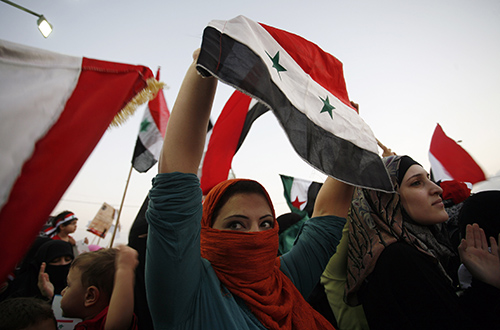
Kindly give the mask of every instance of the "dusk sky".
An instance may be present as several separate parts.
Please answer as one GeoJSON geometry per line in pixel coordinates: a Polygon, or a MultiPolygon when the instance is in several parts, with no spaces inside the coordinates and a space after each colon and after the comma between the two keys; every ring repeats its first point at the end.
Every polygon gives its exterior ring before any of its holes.
{"type": "MultiPolygon", "coordinates": [[[[0,39],[69,55],[147,66],[154,72],[161,66],[161,80],[169,86],[164,92],[168,107],[172,107],[193,51],[200,46],[204,27],[213,19],[226,20],[239,15],[297,34],[313,42],[343,62],[345,78],[350,99],[360,104],[360,114],[379,140],[398,154],[409,154],[429,170],[428,152],[431,138],[437,123],[441,125],[445,133],[469,152],[490,178],[500,175],[500,21],[500,2],[496,0],[424,0],[416,2],[390,0],[328,1],[262,0],[248,1],[176,1],[19,0],[15,2],[45,16],[54,27],[53,33],[45,40],[36,27],[36,17],[0,2],[0,39]]],[[[54,211],[54,215],[66,209],[73,211],[80,219],[75,238],[80,239],[86,236],[95,243],[95,236],[84,230],[104,201],[119,209],[130,167],[130,163],[144,109],[142,106],[124,125],[107,131],[54,211]]],[[[279,215],[289,211],[284,199],[279,173],[322,182],[326,178],[297,156],[272,113],[268,112],[256,121],[242,147],[233,159],[233,169],[237,177],[252,178],[262,183],[269,191],[279,215]]],[[[133,172],[121,217],[122,229],[116,242],[127,243],[128,231],[151,185],[151,178],[158,172],[154,166],[147,174],[133,172]]],[[[219,83],[212,118],[214,122],[233,90],[231,87],[219,83]]],[[[109,236],[98,244],[109,244],[109,236]]]]}

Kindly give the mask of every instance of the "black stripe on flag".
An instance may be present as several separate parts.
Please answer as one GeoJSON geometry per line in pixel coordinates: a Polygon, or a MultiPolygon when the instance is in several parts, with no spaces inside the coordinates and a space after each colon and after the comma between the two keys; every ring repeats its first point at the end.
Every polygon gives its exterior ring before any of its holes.
{"type": "Polygon", "coordinates": [[[139,137],[137,139],[132,160],[132,164],[135,169],[141,173],[147,172],[157,161],[152,153],[146,148],[144,146],[139,137]]]}
{"type": "Polygon", "coordinates": [[[338,137],[316,125],[290,103],[285,94],[275,85],[270,76],[267,66],[263,63],[261,58],[245,45],[211,27],[207,27],[204,32],[201,51],[198,61],[198,69],[202,75],[213,75],[224,82],[252,96],[270,107],[285,131],[295,151],[306,161],[311,165],[324,173],[337,179],[357,186],[392,192],[393,188],[386,170],[379,156],[357,146],[350,142],[338,137]]]}

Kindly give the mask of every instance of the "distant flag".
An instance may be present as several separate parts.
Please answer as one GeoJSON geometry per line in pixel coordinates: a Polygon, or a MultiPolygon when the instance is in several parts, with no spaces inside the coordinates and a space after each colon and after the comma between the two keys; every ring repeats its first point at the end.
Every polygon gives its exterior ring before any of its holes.
{"type": "Polygon", "coordinates": [[[122,121],[140,105],[148,100],[162,86],[155,80],[150,68],[64,55],[0,40],[0,141],[0,232],[5,233],[0,241],[1,261],[0,266],[0,281],[4,280],[20,260],[44,225],[62,196],[110,124],[122,121]]]}
{"type": "MultiPolygon", "coordinates": [[[[170,116],[170,114],[164,95],[163,90],[160,89],[155,99],[151,100],[145,110],[140,126],[139,132],[132,159],[132,165],[139,173],[147,172],[159,159],[163,143],[163,139],[165,135],[166,125],[170,116]]],[[[160,81],[160,68],[158,68],[156,80],[160,81]]]]}
{"type": "Polygon", "coordinates": [[[263,24],[259,24],[242,16],[226,21],[213,21],[205,28],[200,55],[198,61],[198,70],[204,75],[213,75],[222,81],[244,92],[272,109],[297,153],[314,167],[339,180],[358,186],[385,191],[394,191],[389,176],[378,153],[377,142],[371,130],[350,104],[343,75],[342,63],[316,45],[296,35],[263,24]]]}
{"type": "Polygon", "coordinates": [[[429,155],[429,159],[431,166],[431,170],[433,178],[436,182],[450,180],[455,180],[461,182],[467,182],[473,184],[486,180],[485,174],[478,164],[474,160],[463,148],[445,134],[441,126],[437,124],[431,140],[429,155]]]}
{"type": "Polygon", "coordinates": [[[315,201],[318,193],[323,183],[313,181],[279,174],[283,185],[285,199],[291,211],[304,217],[306,216],[310,218],[312,215],[315,201]]]}
{"type": "Polygon", "coordinates": [[[207,136],[208,144],[206,152],[204,156],[200,175],[201,177],[201,186],[202,190],[205,195],[217,184],[227,179],[230,174],[232,160],[235,154],[243,142],[252,124],[257,118],[269,109],[265,106],[252,100],[252,98],[236,90],[226,103],[213,128],[207,136]]]}

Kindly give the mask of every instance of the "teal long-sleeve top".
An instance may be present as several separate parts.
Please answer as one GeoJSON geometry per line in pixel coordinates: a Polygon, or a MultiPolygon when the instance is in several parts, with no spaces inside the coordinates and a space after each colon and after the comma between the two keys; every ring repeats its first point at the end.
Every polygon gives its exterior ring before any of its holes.
{"type": "MultiPolygon", "coordinates": [[[[266,329],[241,299],[235,296],[221,284],[209,261],[200,256],[200,238],[202,207],[202,194],[199,181],[195,174],[173,173],[158,174],[153,180],[153,186],[149,194],[150,200],[146,216],[149,226],[146,256],[146,288],[148,302],[155,329],[266,329]]],[[[311,218],[305,223],[292,249],[281,257],[281,270],[289,277],[300,292],[306,298],[318,282],[324,269],[340,240],[345,219],[333,216],[311,218]]]]}

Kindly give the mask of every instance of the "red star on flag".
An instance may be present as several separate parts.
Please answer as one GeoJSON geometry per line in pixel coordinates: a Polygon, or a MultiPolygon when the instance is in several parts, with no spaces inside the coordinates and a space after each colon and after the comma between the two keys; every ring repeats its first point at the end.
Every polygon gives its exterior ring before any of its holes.
{"type": "Polygon", "coordinates": [[[305,202],[301,202],[298,200],[298,196],[297,195],[295,199],[292,203],[292,205],[296,208],[300,210],[300,206],[306,202],[304,201],[305,202]]]}

